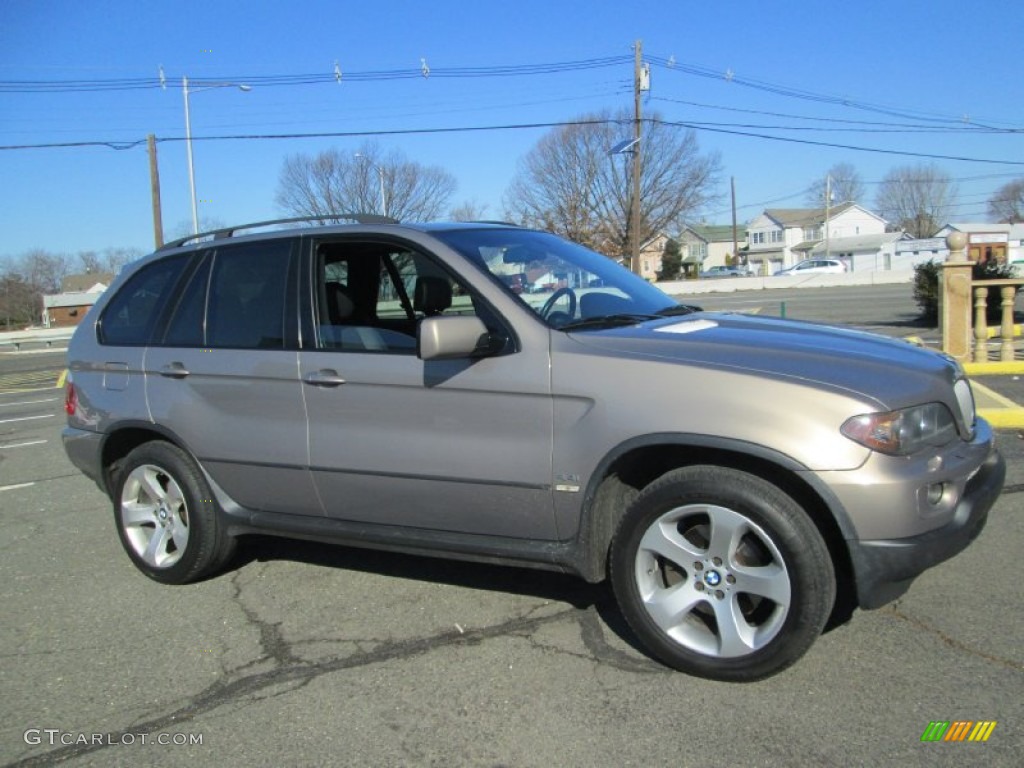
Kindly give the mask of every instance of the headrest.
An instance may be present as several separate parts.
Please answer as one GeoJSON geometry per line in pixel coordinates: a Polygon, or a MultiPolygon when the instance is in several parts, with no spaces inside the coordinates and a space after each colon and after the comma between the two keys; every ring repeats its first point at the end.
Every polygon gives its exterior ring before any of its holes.
{"type": "Polygon", "coordinates": [[[452,305],[452,291],[451,282],[446,278],[434,276],[421,276],[416,279],[414,301],[414,310],[422,312],[427,315],[433,315],[442,313],[452,305]]]}
{"type": "Polygon", "coordinates": [[[327,297],[329,312],[332,318],[336,323],[350,318],[354,314],[355,306],[347,288],[340,283],[334,282],[328,282],[326,286],[327,297]]]}

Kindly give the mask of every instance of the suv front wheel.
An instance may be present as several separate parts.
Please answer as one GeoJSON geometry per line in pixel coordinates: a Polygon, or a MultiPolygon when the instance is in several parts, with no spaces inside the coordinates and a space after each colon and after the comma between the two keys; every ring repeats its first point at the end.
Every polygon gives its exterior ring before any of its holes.
{"type": "Polygon", "coordinates": [[[731,681],[753,681],[773,675],[795,662],[818,638],[832,610],[836,588],[830,556],[821,535],[801,508],[775,485],[743,471],[714,466],[693,466],[670,471],[645,488],[626,511],[613,540],[610,556],[610,575],[614,593],[627,622],[646,647],[663,662],[682,671],[707,678],[731,681]]]}
{"type": "Polygon", "coordinates": [[[186,452],[165,441],[153,441],[138,446],[127,455],[119,467],[114,495],[115,522],[123,546],[136,567],[152,579],[167,584],[184,584],[203,578],[219,570],[231,556],[235,547],[235,539],[224,532],[210,488],[199,468],[186,452]]]}

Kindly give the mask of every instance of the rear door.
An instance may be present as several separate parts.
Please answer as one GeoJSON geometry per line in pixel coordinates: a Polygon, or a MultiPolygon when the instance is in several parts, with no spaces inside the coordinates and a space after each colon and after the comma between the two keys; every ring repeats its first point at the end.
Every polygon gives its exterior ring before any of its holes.
{"type": "Polygon", "coordinates": [[[323,515],[308,471],[307,422],[298,375],[296,239],[271,239],[258,242],[218,245],[203,254],[146,356],[148,406],[153,420],[174,432],[231,498],[248,509],[323,515]]]}
{"type": "Polygon", "coordinates": [[[309,249],[308,300],[314,328],[301,353],[299,367],[310,420],[310,463],[316,486],[328,515],[343,520],[456,532],[555,539],[551,488],[552,417],[548,349],[520,350],[508,325],[484,300],[424,250],[399,241],[342,238],[312,242],[309,249]],[[491,330],[494,353],[481,359],[423,362],[415,354],[417,324],[426,315],[477,314],[491,330]]]}

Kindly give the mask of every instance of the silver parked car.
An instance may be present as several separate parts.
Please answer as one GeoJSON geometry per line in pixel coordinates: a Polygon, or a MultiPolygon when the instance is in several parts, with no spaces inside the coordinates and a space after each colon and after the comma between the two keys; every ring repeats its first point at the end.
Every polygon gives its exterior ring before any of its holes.
{"type": "Polygon", "coordinates": [[[792,664],[811,646],[829,620],[846,620],[854,607],[877,608],[903,593],[919,573],[958,553],[979,534],[1006,474],[989,425],[976,416],[970,385],[956,362],[904,342],[848,330],[740,315],[693,312],[603,256],[552,235],[504,224],[403,225],[374,221],[177,241],[127,267],[89,313],[70,342],[64,444],[70,460],[112,498],[116,530],[129,557],[144,574],[168,585],[196,581],[226,568],[239,538],[253,532],[569,572],[595,583],[607,579],[630,627],[651,654],[676,669],[715,679],[748,681],[772,675],[792,664]],[[552,284],[544,295],[515,289],[512,275],[552,284]]]}
{"type": "Polygon", "coordinates": [[[845,263],[839,260],[833,259],[811,259],[804,260],[790,267],[777,271],[774,276],[795,276],[815,274],[841,274],[847,271],[845,263]]]}

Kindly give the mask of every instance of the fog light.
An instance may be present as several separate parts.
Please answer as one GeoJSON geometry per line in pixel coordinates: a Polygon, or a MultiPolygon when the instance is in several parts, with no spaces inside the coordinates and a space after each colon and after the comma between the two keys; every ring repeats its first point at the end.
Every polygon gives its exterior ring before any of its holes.
{"type": "Polygon", "coordinates": [[[936,483],[938,484],[933,484],[928,487],[927,498],[928,503],[934,506],[940,503],[945,493],[945,483],[936,483]]]}

